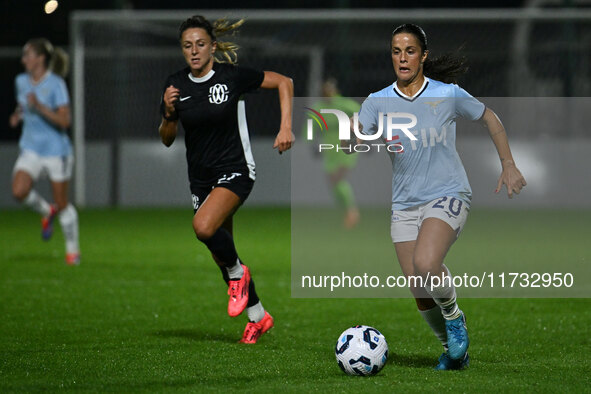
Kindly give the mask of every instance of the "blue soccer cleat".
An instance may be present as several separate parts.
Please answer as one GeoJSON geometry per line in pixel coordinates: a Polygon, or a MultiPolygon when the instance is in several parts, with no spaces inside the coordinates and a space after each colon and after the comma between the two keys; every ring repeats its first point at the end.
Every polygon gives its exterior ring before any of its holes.
{"type": "Polygon", "coordinates": [[[467,368],[469,365],[469,356],[467,352],[466,352],[462,360],[454,360],[450,358],[446,352],[443,352],[439,358],[439,364],[433,369],[438,370],[461,370],[467,368]]]}
{"type": "Polygon", "coordinates": [[[462,311],[461,314],[458,318],[451,320],[447,320],[445,321],[447,336],[448,356],[454,360],[462,360],[467,352],[469,345],[469,340],[466,325],[466,320],[462,311]]]}
{"type": "Polygon", "coordinates": [[[42,232],[41,230],[42,240],[47,241],[52,237],[53,233],[53,222],[58,212],[56,205],[50,205],[50,212],[48,216],[42,217],[41,222],[42,232]]]}

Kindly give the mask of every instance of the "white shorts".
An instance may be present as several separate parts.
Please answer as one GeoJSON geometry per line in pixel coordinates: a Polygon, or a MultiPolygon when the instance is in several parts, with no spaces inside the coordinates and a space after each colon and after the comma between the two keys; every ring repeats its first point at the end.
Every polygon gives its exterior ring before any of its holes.
{"type": "Polygon", "coordinates": [[[438,218],[449,224],[452,229],[456,232],[456,237],[458,237],[466,222],[469,211],[468,205],[463,201],[457,198],[448,196],[439,198],[424,204],[416,206],[399,211],[393,211],[391,221],[391,235],[393,243],[412,241],[417,239],[420,228],[424,219],[429,218],[438,218]]]}
{"type": "Polygon", "coordinates": [[[73,155],[65,156],[41,156],[34,152],[27,150],[22,150],[14,166],[13,174],[19,171],[23,171],[29,174],[35,182],[42,175],[46,174],[52,182],[62,182],[69,181],[72,174],[74,159],[73,155]]]}

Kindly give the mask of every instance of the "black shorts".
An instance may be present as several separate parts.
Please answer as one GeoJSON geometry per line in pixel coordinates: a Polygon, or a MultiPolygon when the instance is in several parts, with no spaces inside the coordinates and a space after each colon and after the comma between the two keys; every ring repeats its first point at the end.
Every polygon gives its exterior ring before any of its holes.
{"type": "Polygon", "coordinates": [[[224,173],[220,173],[217,178],[212,181],[195,183],[191,185],[192,200],[194,212],[196,212],[203,203],[212,190],[217,187],[223,187],[233,192],[240,198],[241,204],[247,199],[254,185],[254,181],[249,176],[248,172],[238,171],[232,171],[224,173]]]}

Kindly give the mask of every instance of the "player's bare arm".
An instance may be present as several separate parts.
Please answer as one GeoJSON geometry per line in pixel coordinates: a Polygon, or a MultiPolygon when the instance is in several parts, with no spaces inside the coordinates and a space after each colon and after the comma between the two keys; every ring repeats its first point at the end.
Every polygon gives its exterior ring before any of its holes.
{"type": "Polygon", "coordinates": [[[159,133],[162,141],[165,146],[171,146],[175,139],[177,134],[178,119],[173,118],[176,113],[176,110],[174,104],[178,101],[180,93],[178,89],[171,85],[166,90],[163,97],[163,101],[165,105],[165,113],[159,127],[159,133]]]}
{"type": "Polygon", "coordinates": [[[280,129],[274,142],[273,148],[278,148],[280,154],[281,153],[291,148],[292,145],[295,140],[295,137],[292,131],[292,113],[294,88],[293,87],[293,80],[281,74],[270,71],[265,71],[261,88],[268,89],[278,89],[281,113],[281,122],[280,129]]]}
{"type": "Polygon", "coordinates": [[[22,121],[22,109],[20,105],[17,105],[13,113],[10,115],[9,120],[9,124],[11,128],[16,128],[22,121]]]}
{"type": "Polygon", "coordinates": [[[487,108],[480,122],[488,129],[491,138],[497,150],[502,166],[502,172],[499,178],[495,192],[498,193],[504,184],[507,189],[508,197],[512,198],[514,193],[519,194],[522,188],[527,185],[526,181],[514,162],[512,154],[509,145],[507,135],[505,129],[497,115],[491,109],[487,108]]]}
{"type": "Polygon", "coordinates": [[[55,111],[48,107],[40,103],[34,93],[30,93],[27,97],[27,102],[29,107],[33,109],[37,112],[44,118],[56,126],[62,129],[66,129],[70,127],[71,121],[70,109],[67,105],[58,107],[55,111]]]}

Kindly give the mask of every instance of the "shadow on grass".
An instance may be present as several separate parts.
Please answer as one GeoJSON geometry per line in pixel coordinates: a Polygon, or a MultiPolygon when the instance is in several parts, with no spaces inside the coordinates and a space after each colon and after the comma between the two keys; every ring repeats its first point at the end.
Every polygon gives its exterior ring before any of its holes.
{"type": "Polygon", "coordinates": [[[17,392],[30,391],[72,391],[89,390],[95,392],[119,392],[143,390],[150,392],[158,392],[160,388],[161,390],[172,389],[180,389],[195,388],[191,391],[196,391],[200,384],[198,379],[157,380],[141,382],[133,381],[132,378],[115,382],[84,382],[74,383],[70,382],[64,383],[15,384],[13,385],[0,385],[0,392],[13,390],[17,392]]]}
{"type": "Polygon", "coordinates": [[[189,329],[183,329],[161,330],[155,332],[153,335],[164,338],[176,338],[187,339],[193,341],[215,341],[229,343],[237,343],[238,341],[235,333],[231,333],[207,331],[206,329],[194,328],[189,329]]]}
{"type": "Polygon", "coordinates": [[[390,354],[388,358],[387,364],[391,364],[404,367],[423,368],[433,368],[437,363],[436,358],[423,355],[411,354],[402,355],[398,354],[390,354]]]}
{"type": "Polygon", "coordinates": [[[52,251],[28,251],[30,252],[21,253],[5,256],[5,260],[10,263],[13,263],[21,265],[24,264],[42,264],[53,263],[56,261],[62,261],[59,259],[64,257],[63,256],[54,254],[52,251]]]}

